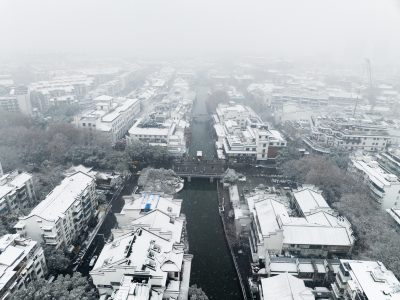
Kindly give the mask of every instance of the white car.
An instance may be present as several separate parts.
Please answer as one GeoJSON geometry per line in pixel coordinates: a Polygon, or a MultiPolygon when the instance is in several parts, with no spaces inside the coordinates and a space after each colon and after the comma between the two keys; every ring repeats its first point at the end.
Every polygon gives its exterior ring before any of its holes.
{"type": "Polygon", "coordinates": [[[96,256],[93,256],[89,263],[89,267],[93,267],[98,257],[99,256],[94,255],[96,256]]]}

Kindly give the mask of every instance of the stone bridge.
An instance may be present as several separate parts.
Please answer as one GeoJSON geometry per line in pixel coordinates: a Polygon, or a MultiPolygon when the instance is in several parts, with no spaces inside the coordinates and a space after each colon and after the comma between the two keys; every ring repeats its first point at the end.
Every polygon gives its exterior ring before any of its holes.
{"type": "Polygon", "coordinates": [[[228,167],[224,162],[212,161],[207,161],[201,160],[199,161],[187,161],[175,162],[172,168],[178,176],[185,178],[190,182],[192,178],[209,178],[211,183],[215,179],[213,178],[220,179],[228,167]]]}

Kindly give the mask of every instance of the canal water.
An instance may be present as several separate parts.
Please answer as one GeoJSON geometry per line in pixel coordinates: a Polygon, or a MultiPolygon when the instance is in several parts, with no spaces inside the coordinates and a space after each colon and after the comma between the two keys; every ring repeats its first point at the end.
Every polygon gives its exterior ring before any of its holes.
{"type": "Polygon", "coordinates": [[[189,252],[194,255],[191,272],[191,284],[195,284],[203,289],[209,298],[215,300],[241,300],[242,296],[237,276],[225,238],[220,216],[218,210],[218,203],[216,187],[216,183],[211,183],[206,179],[192,179],[191,183],[185,182],[185,189],[179,193],[179,197],[183,199],[182,209],[187,218],[187,228],[189,244],[189,252]]]}
{"type": "MultiPolygon", "coordinates": [[[[221,219],[219,215],[216,183],[211,183],[206,179],[192,179],[191,183],[185,181],[185,188],[179,193],[178,197],[183,199],[182,210],[186,216],[189,245],[189,252],[194,255],[191,272],[191,284],[195,284],[203,289],[209,298],[213,300],[241,300],[242,296],[237,276],[225,237],[221,219]]],[[[203,155],[205,159],[212,159],[215,151],[211,128],[213,123],[208,118],[200,119],[192,123],[192,137],[189,154],[194,156],[197,151],[203,151],[203,155]]],[[[205,89],[199,89],[197,95],[197,100],[194,105],[193,110],[193,115],[200,115],[207,114],[205,103],[207,92],[205,89]]]]}

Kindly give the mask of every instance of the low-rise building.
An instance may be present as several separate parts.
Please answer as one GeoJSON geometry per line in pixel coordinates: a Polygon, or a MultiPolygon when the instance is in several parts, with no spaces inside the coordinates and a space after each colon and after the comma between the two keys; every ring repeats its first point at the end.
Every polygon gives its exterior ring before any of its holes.
{"type": "Polygon", "coordinates": [[[122,228],[129,224],[133,221],[146,214],[151,211],[158,210],[174,218],[179,218],[181,213],[181,209],[182,199],[176,199],[172,197],[174,196],[164,194],[148,192],[143,192],[139,194],[133,194],[130,196],[123,196],[125,204],[120,213],[115,213],[118,225],[122,228]]]}
{"type": "Polygon", "coordinates": [[[20,173],[17,171],[13,171],[15,172],[5,174],[0,177],[0,214],[10,212],[14,212],[28,207],[36,198],[33,181],[32,175],[28,173],[24,172],[20,173]]]}
{"type": "Polygon", "coordinates": [[[315,297],[311,289],[305,286],[304,281],[293,276],[287,273],[268,278],[262,278],[259,288],[261,300],[291,300],[295,299],[310,300],[314,300],[315,297]]]}
{"type": "Polygon", "coordinates": [[[216,115],[213,116],[215,124],[214,126],[217,138],[217,150],[222,149],[226,157],[237,160],[258,161],[277,158],[276,157],[280,149],[286,147],[286,141],[278,131],[270,129],[268,124],[264,123],[252,109],[246,106],[232,104],[219,104],[216,110],[216,115]]]}
{"type": "Polygon", "coordinates": [[[177,218],[170,215],[160,210],[152,210],[140,216],[136,219],[127,224],[122,225],[118,224],[118,229],[113,230],[113,236],[116,237],[125,234],[125,233],[134,231],[139,228],[147,229],[157,233],[157,235],[175,243],[180,244],[183,240],[183,232],[185,220],[186,220],[184,215],[182,215],[177,218]]]}
{"type": "Polygon", "coordinates": [[[322,211],[332,214],[334,214],[334,210],[330,207],[322,195],[322,191],[316,187],[311,185],[305,185],[293,191],[292,203],[299,215],[303,216],[303,217],[322,211]]]}
{"type": "Polygon", "coordinates": [[[187,152],[185,130],[188,125],[185,121],[177,121],[169,119],[161,123],[145,120],[141,118],[136,121],[136,122],[129,130],[128,143],[133,143],[136,141],[140,141],[155,146],[165,147],[171,155],[182,156],[187,152]]]}
{"type": "Polygon", "coordinates": [[[264,192],[260,191],[254,194],[245,197],[250,211],[251,223],[250,234],[249,238],[253,261],[264,261],[271,254],[278,254],[293,255],[301,257],[326,257],[331,254],[347,256],[351,251],[355,240],[350,224],[347,219],[334,213],[316,209],[303,217],[296,216],[292,216],[287,207],[277,199],[269,196],[264,192]]]}
{"type": "Polygon", "coordinates": [[[90,274],[94,284],[99,292],[100,296],[112,295],[114,293],[122,293],[126,294],[127,285],[133,288],[137,282],[142,284],[136,287],[141,290],[145,296],[151,295],[151,298],[140,298],[143,299],[151,299],[154,297],[160,299],[178,299],[181,295],[187,298],[189,283],[192,255],[185,254],[183,244],[176,244],[173,240],[169,240],[153,231],[142,228],[138,229],[116,237],[113,241],[105,245],[90,274]]]}
{"type": "Polygon", "coordinates": [[[261,277],[265,274],[269,277],[287,273],[305,281],[307,284],[314,285],[320,285],[324,286],[333,282],[339,270],[340,260],[338,259],[301,258],[274,256],[270,256],[266,261],[265,269],[261,269],[257,272],[261,277]]]}
{"type": "Polygon", "coordinates": [[[96,108],[91,110],[86,111],[79,115],[74,117],[74,122],[77,127],[104,132],[109,135],[113,143],[123,138],[134,123],[136,118],[140,111],[140,101],[137,99],[129,99],[121,97],[117,98],[104,95],[96,98],[94,100],[96,108]]]}
{"type": "Polygon", "coordinates": [[[63,246],[70,247],[77,238],[87,230],[87,226],[89,221],[94,214],[97,207],[97,200],[95,196],[95,179],[87,174],[78,172],[66,178],[44,198],[28,215],[20,217],[18,223],[14,226],[19,234],[23,236],[29,237],[36,241],[57,247],[58,248],[63,246]]]}
{"type": "Polygon", "coordinates": [[[16,291],[27,286],[30,282],[39,278],[44,278],[47,272],[46,262],[42,248],[38,242],[30,239],[24,238],[17,234],[8,234],[0,237],[0,299],[13,299],[12,294],[16,291]]]}
{"type": "Polygon", "coordinates": [[[376,300],[389,300],[400,299],[400,283],[393,273],[393,272],[387,269],[380,261],[375,261],[341,260],[339,271],[336,276],[336,279],[332,286],[333,295],[335,300],[351,300],[355,299],[376,300]]]}
{"type": "Polygon", "coordinates": [[[311,121],[311,133],[308,141],[310,147],[317,151],[320,147],[345,150],[348,151],[354,151],[358,150],[375,152],[382,151],[390,144],[391,139],[386,125],[372,122],[372,121],[341,118],[319,117],[312,117],[311,121]]]}
{"type": "Polygon", "coordinates": [[[362,155],[360,156],[356,155],[351,159],[351,163],[348,168],[349,172],[361,180],[365,181],[370,191],[371,196],[381,205],[382,209],[400,208],[400,181],[397,176],[385,170],[379,163],[379,162],[372,157],[367,155],[362,155]]]}

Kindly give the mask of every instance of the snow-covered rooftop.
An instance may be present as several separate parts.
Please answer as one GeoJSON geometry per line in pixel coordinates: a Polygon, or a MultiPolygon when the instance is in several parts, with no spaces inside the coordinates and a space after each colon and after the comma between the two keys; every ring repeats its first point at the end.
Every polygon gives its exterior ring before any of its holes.
{"type": "Polygon", "coordinates": [[[264,300],[314,300],[315,298],[313,294],[311,289],[306,287],[303,280],[297,278],[287,273],[282,274],[268,278],[261,278],[261,287],[264,300]]]}
{"type": "Polygon", "coordinates": [[[317,210],[332,210],[328,204],[325,200],[320,191],[315,188],[311,187],[304,187],[293,192],[294,199],[296,202],[299,208],[304,215],[307,215],[317,210]]]}
{"type": "Polygon", "coordinates": [[[340,260],[341,262],[348,270],[352,279],[347,283],[351,288],[355,290],[363,291],[367,298],[367,299],[380,300],[385,300],[400,299],[400,284],[398,280],[395,276],[392,271],[388,270],[381,262],[373,261],[340,260]]]}
{"type": "Polygon", "coordinates": [[[46,198],[35,207],[27,217],[34,216],[38,216],[46,220],[55,221],[64,214],[69,207],[75,202],[77,197],[89,186],[94,182],[94,178],[82,172],[78,172],[65,178],[61,183],[48,194],[46,198]]]}

